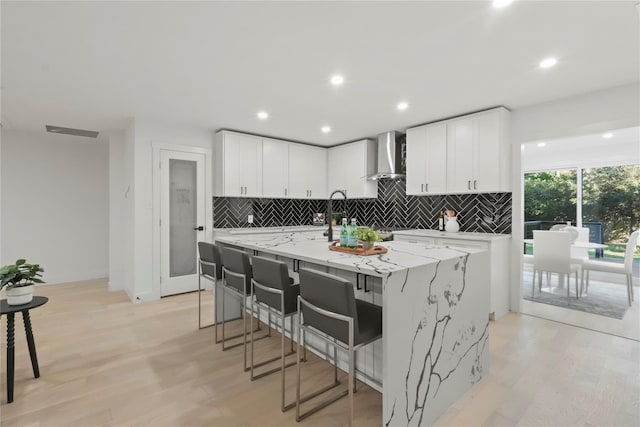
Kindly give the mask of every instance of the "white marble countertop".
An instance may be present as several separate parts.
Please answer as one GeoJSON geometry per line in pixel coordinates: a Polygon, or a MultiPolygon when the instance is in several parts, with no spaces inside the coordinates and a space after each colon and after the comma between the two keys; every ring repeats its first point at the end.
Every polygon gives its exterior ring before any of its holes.
{"type": "Polygon", "coordinates": [[[507,239],[512,236],[509,234],[484,233],[472,232],[450,232],[426,229],[410,229],[406,230],[401,230],[393,231],[393,235],[400,235],[422,237],[442,238],[453,239],[468,240],[485,241],[489,242],[493,240],[502,239],[507,239]]]}
{"type": "Polygon", "coordinates": [[[242,234],[218,233],[215,237],[216,241],[228,244],[312,263],[361,273],[381,277],[385,277],[391,273],[436,263],[440,261],[457,258],[464,254],[483,252],[483,248],[457,248],[453,246],[446,247],[438,245],[393,241],[380,243],[389,250],[386,254],[367,256],[361,256],[328,250],[329,243],[322,233],[296,232],[283,233],[242,234]]]}

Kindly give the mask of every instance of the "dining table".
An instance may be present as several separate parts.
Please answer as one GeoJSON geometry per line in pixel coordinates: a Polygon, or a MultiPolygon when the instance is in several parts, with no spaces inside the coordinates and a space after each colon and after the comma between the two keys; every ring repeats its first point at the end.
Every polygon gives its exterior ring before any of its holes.
{"type": "MultiPolygon", "coordinates": [[[[608,247],[608,246],[609,245],[592,242],[576,241],[571,244],[572,249],[573,248],[590,249],[604,249],[608,247]]],[[[524,243],[532,244],[533,246],[534,242],[534,239],[524,239],[524,243]]]]}

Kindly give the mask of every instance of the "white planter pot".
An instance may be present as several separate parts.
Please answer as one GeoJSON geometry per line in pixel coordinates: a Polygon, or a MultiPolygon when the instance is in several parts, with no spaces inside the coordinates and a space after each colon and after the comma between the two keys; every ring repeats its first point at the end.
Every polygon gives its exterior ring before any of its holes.
{"type": "Polygon", "coordinates": [[[8,305],[22,305],[31,302],[33,298],[33,294],[35,286],[31,285],[29,286],[19,287],[8,289],[6,289],[7,299],[8,305]]]}

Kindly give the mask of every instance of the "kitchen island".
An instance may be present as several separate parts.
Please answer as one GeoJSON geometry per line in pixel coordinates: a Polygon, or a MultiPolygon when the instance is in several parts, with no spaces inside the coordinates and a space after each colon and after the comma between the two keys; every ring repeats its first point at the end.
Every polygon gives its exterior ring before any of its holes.
{"type": "MultiPolygon", "coordinates": [[[[383,393],[383,422],[385,426],[412,426],[429,425],[457,399],[489,371],[488,327],[489,295],[488,253],[483,248],[443,246],[406,242],[385,242],[386,254],[365,257],[329,251],[327,242],[321,231],[310,231],[250,234],[231,234],[217,231],[213,235],[217,243],[239,247],[257,254],[276,257],[289,263],[295,271],[302,266],[348,277],[362,285],[356,295],[383,307],[383,340],[369,345],[356,361],[357,367],[362,371],[357,377],[383,393]],[[363,282],[369,278],[369,289],[363,282]]],[[[344,370],[346,365],[339,360],[338,365],[344,370]]]]}

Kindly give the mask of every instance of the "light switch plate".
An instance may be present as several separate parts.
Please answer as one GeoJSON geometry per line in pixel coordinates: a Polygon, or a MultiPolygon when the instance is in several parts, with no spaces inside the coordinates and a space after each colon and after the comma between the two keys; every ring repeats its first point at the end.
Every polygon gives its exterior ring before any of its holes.
{"type": "Polygon", "coordinates": [[[254,223],[253,222],[253,220],[254,218],[252,214],[249,214],[247,218],[247,222],[250,224],[254,223]]]}

